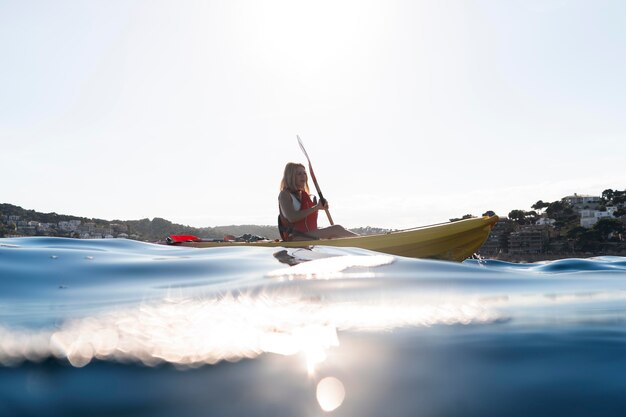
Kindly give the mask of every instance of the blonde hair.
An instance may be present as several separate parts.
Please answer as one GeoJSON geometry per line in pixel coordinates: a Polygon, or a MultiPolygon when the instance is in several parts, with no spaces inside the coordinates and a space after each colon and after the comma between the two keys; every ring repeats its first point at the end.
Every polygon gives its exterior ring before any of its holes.
{"type": "MultiPolygon", "coordinates": [[[[296,173],[298,168],[302,168],[306,170],[303,164],[290,162],[285,165],[284,174],[280,186],[280,191],[287,190],[294,192],[298,190],[296,186],[296,173]]],[[[304,191],[309,195],[308,176],[307,174],[307,181],[304,186],[304,191]]]]}

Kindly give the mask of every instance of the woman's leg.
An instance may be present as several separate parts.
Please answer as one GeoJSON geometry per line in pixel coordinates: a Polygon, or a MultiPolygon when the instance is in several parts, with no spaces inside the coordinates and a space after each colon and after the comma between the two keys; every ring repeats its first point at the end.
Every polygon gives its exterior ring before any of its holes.
{"type": "Polygon", "coordinates": [[[345,237],[354,237],[359,235],[346,229],[340,225],[335,225],[317,230],[312,232],[307,233],[320,239],[327,239],[345,237]]]}

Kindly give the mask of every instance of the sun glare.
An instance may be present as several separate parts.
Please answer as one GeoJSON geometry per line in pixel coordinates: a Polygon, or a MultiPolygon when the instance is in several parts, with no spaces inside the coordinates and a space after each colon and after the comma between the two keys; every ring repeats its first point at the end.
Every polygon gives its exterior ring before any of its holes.
{"type": "Polygon", "coordinates": [[[338,379],[334,377],[326,377],[318,383],[316,391],[316,396],[319,404],[323,411],[328,412],[334,411],[336,409],[341,406],[345,398],[346,391],[342,382],[338,379]]]}
{"type": "Polygon", "coordinates": [[[317,279],[322,286],[314,286],[311,293],[295,293],[292,287],[279,286],[258,294],[234,294],[197,299],[171,297],[146,303],[135,308],[113,309],[96,315],[68,321],[57,328],[30,331],[0,327],[0,364],[18,364],[23,361],[40,361],[52,356],[66,360],[75,367],[82,367],[95,360],[137,361],[150,366],[165,362],[182,367],[193,367],[255,357],[264,353],[274,353],[287,356],[302,355],[309,375],[314,377],[319,364],[327,360],[329,350],[340,346],[340,332],[378,332],[407,327],[457,324],[490,323],[506,318],[506,309],[512,307],[536,307],[583,302],[590,300],[624,300],[626,292],[573,293],[478,296],[433,293],[387,294],[378,291],[374,294],[353,292],[349,298],[325,296],[325,289],[341,288],[350,277],[345,268],[383,265],[389,260],[385,257],[344,256],[333,259],[318,259],[271,275],[278,282],[317,279]],[[308,267],[317,263],[323,274],[312,276],[308,267]]]}
{"type": "Polygon", "coordinates": [[[380,13],[374,13],[371,3],[352,1],[333,2],[329,1],[312,2],[284,0],[265,2],[249,2],[232,17],[233,33],[244,53],[254,61],[248,63],[259,73],[280,75],[281,84],[297,86],[319,93],[328,89],[345,88],[345,85],[335,85],[340,79],[338,71],[342,68],[351,70],[356,69],[351,77],[358,77],[365,65],[363,63],[379,41],[373,37],[377,31],[371,29],[380,23],[380,13]]]}
{"type": "Polygon", "coordinates": [[[74,367],[82,367],[94,360],[138,361],[150,366],[165,362],[184,367],[194,367],[226,360],[231,361],[255,357],[263,353],[275,353],[285,355],[303,354],[308,375],[313,375],[318,364],[326,360],[328,350],[339,345],[338,331],[386,331],[399,327],[458,323],[489,322],[499,317],[481,305],[472,305],[450,300],[442,304],[428,305],[419,300],[391,301],[378,300],[364,303],[344,302],[325,302],[311,298],[269,294],[260,296],[226,296],[217,299],[201,300],[170,300],[145,304],[135,309],[121,309],[68,322],[56,330],[23,331],[0,328],[0,363],[18,363],[25,360],[39,361],[51,356],[68,360],[74,367]]]}

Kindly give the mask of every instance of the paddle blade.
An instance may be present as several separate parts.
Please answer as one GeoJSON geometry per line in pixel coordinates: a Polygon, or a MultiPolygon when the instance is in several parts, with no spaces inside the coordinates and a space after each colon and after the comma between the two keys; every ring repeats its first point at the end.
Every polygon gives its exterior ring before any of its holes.
{"type": "Polygon", "coordinates": [[[317,189],[318,189],[318,193],[320,192],[317,183],[313,169],[310,159],[301,139],[298,134],[297,136],[296,134],[299,145],[305,156],[308,162],[309,166],[309,171],[317,189]]]}
{"type": "Polygon", "coordinates": [[[301,149],[305,155],[309,163],[309,165],[311,165],[310,160],[308,154],[305,149],[301,139],[300,139],[299,135],[296,135],[297,137],[298,142],[301,149]]]}

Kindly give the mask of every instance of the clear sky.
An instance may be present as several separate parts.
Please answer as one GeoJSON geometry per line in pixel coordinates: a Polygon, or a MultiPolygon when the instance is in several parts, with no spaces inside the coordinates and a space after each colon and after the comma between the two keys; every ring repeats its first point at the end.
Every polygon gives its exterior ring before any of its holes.
{"type": "Polygon", "coordinates": [[[626,2],[619,0],[434,0],[274,1],[54,0],[0,0],[0,201],[39,211],[121,220],[159,217],[194,226],[276,223],[278,186],[286,161],[306,162],[297,144],[296,133],[303,139],[335,221],[348,227],[371,226],[402,228],[446,221],[453,217],[493,210],[503,216],[513,209],[529,209],[536,200],[553,201],[572,193],[600,194],[606,188],[626,189],[626,2]]]}

